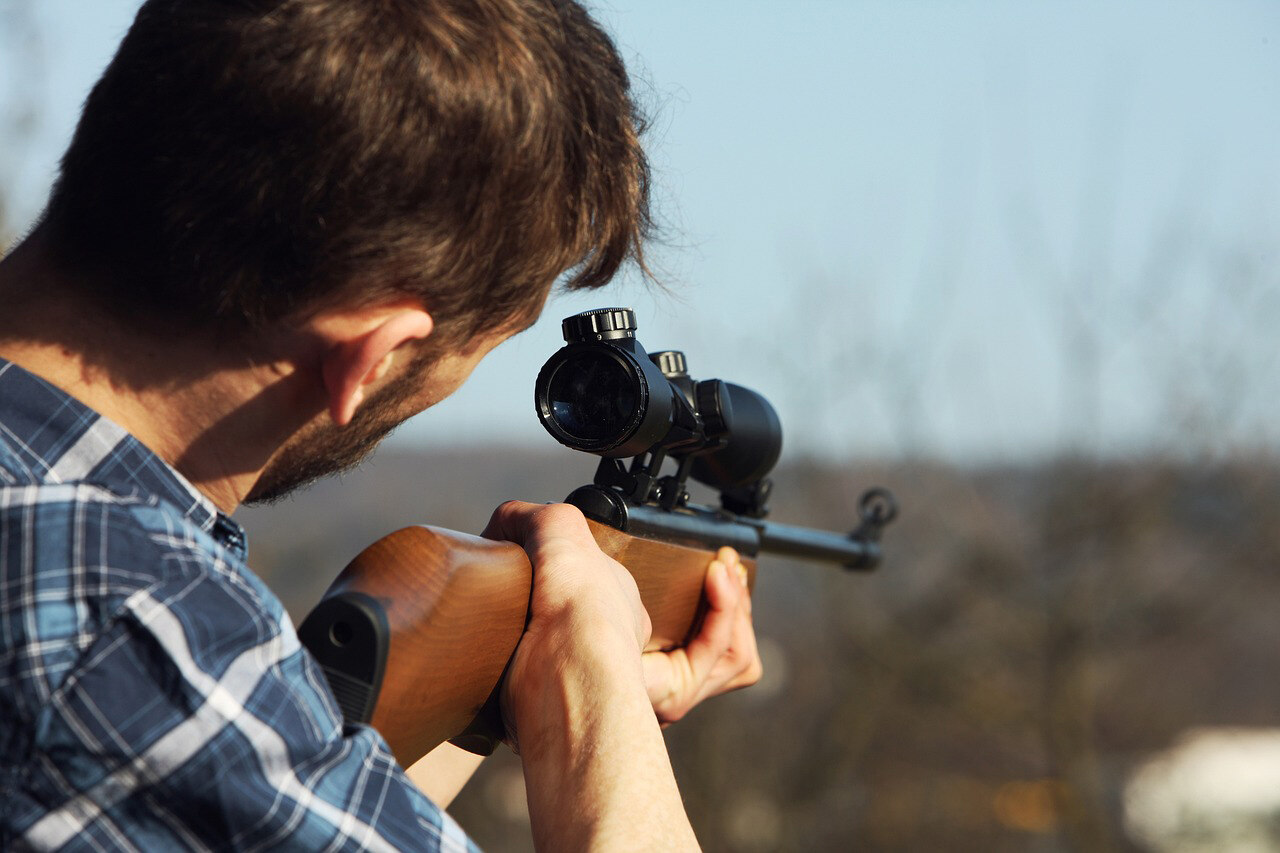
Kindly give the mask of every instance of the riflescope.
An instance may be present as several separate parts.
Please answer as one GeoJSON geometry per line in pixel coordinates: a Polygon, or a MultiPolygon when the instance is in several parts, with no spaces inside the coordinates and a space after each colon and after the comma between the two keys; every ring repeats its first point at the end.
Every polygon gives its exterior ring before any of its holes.
{"type": "Polygon", "coordinates": [[[543,425],[562,445],[609,458],[633,457],[649,453],[688,461],[688,474],[711,487],[723,490],[750,486],[762,480],[778,460],[782,439],[779,419],[769,401],[752,390],[717,379],[696,381],[689,376],[683,352],[674,351],[647,353],[636,338],[636,315],[627,308],[604,308],[567,317],[561,324],[566,345],[552,356],[541,369],[535,385],[536,410],[543,425]]]}

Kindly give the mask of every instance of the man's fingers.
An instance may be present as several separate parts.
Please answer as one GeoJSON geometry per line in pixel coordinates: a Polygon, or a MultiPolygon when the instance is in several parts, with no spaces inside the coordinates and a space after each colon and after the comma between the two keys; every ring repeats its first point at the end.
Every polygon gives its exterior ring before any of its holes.
{"type": "Polygon", "coordinates": [[[751,619],[750,596],[744,593],[740,602],[741,616],[735,620],[730,647],[732,661],[730,665],[736,668],[736,674],[729,679],[724,686],[725,691],[746,687],[757,683],[763,675],[763,668],[751,619]]]}
{"type": "Polygon", "coordinates": [[[704,582],[704,595],[708,604],[708,609],[703,623],[704,629],[708,621],[712,620],[718,615],[731,610],[737,605],[744,592],[738,577],[737,566],[731,567],[717,559],[710,564],[704,582]]]}
{"type": "Polygon", "coordinates": [[[543,547],[562,539],[574,546],[596,546],[581,510],[567,504],[538,504],[513,500],[500,505],[494,512],[481,535],[486,538],[510,541],[520,545],[528,551],[543,547]]]}
{"type": "Polygon", "coordinates": [[[581,511],[568,503],[538,504],[520,501],[507,501],[495,510],[482,534],[486,538],[515,542],[524,549],[535,567],[531,611],[534,617],[586,606],[590,612],[603,613],[612,609],[618,598],[626,602],[640,650],[646,645],[652,633],[652,623],[641,602],[635,580],[616,560],[601,551],[581,511]]]}
{"type": "MultiPolygon", "coordinates": [[[[703,589],[708,606],[698,633],[682,648],[665,653],[649,652],[642,657],[646,687],[655,712],[664,723],[679,719],[704,698],[754,683],[760,676],[760,664],[753,631],[746,571],[736,550],[727,547],[719,549],[708,569],[703,589]]],[[[558,612],[573,602],[596,610],[590,603],[612,586],[629,604],[640,648],[647,642],[652,625],[639,599],[634,580],[618,563],[600,552],[581,512],[572,506],[509,501],[496,509],[482,536],[515,542],[525,549],[536,566],[533,616],[558,612]]]]}
{"type": "MultiPolygon", "coordinates": [[[[723,546],[718,550],[715,559],[725,565],[729,570],[730,577],[738,582],[744,590],[748,589],[749,574],[746,567],[741,561],[740,556],[736,550],[727,546],[723,546]]],[[[751,598],[749,593],[741,597],[741,601],[747,612],[751,613],[751,598]]]]}
{"type": "Polygon", "coordinates": [[[522,545],[531,528],[531,513],[535,505],[525,502],[512,500],[502,504],[495,509],[481,535],[485,538],[515,542],[522,545]]]}
{"type": "Polygon", "coordinates": [[[704,697],[704,689],[716,664],[728,649],[733,633],[733,621],[724,617],[736,604],[736,592],[727,567],[716,559],[708,568],[706,586],[709,607],[698,634],[684,647],[664,653],[650,653],[645,656],[646,685],[655,710],[663,721],[670,722],[680,718],[690,708],[704,697]]]}
{"type": "Polygon", "coordinates": [[[699,632],[685,647],[666,653],[651,653],[645,656],[646,682],[655,711],[664,723],[678,720],[699,702],[707,697],[752,684],[759,680],[762,670],[755,641],[750,612],[750,599],[743,570],[734,551],[726,548],[720,551],[708,570],[705,589],[708,608],[699,632]]]}
{"type": "MultiPolygon", "coordinates": [[[[713,692],[723,692],[757,683],[762,673],[751,615],[751,603],[746,567],[737,562],[721,590],[713,593],[713,578],[708,578],[708,601],[715,595],[721,599],[722,611],[715,616],[729,625],[730,632],[727,645],[721,650],[717,663],[718,669],[714,676],[718,681],[713,692]]],[[[730,549],[720,549],[729,552],[736,558],[737,554],[730,549]]],[[[712,611],[708,611],[708,618],[712,617],[712,611]]]]}

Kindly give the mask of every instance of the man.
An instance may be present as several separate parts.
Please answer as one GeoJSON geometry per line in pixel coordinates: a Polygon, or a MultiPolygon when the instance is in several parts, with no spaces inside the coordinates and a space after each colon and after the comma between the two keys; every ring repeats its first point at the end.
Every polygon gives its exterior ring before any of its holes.
{"type": "MultiPolygon", "coordinates": [[[[409,781],[371,729],[343,728],[332,697],[276,599],[247,568],[244,535],[228,516],[241,501],[266,500],[362,458],[390,428],[452,392],[492,347],[533,321],[562,273],[571,288],[601,285],[640,247],[647,225],[646,168],[625,72],[610,41],[575,2],[553,0],[146,0],[114,60],[90,95],[42,221],[0,267],[0,847],[18,849],[464,849],[463,832],[409,781]]],[[[536,567],[529,623],[504,683],[503,709],[524,761],[535,840],[544,849],[683,849],[695,847],[658,729],[705,697],[759,678],[748,601],[727,548],[707,572],[708,620],[685,650],[642,655],[650,627],[629,574],[597,549],[579,513],[567,507],[511,503],[498,508],[485,533],[522,544],[536,567]]],[[[475,765],[444,747],[414,769],[425,790],[444,804],[475,765]]]]}

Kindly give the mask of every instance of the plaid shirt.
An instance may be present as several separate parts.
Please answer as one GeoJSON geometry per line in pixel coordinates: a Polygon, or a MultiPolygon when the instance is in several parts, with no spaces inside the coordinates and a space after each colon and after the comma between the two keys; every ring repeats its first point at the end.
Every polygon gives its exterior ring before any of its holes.
{"type": "Polygon", "coordinates": [[[408,781],[378,734],[368,727],[343,728],[340,712],[316,664],[301,647],[278,598],[247,568],[244,532],[168,465],[116,425],[30,373],[0,359],[0,849],[119,849],[474,850],[462,831],[408,781]]]}

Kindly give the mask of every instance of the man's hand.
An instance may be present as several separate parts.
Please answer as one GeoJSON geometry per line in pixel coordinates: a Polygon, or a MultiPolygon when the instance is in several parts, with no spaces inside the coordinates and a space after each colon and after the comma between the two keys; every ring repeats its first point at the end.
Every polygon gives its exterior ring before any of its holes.
{"type": "Polygon", "coordinates": [[[723,546],[707,569],[704,592],[709,606],[698,633],[683,647],[667,652],[648,652],[643,657],[646,688],[658,719],[665,725],[679,720],[703,699],[756,683],[763,672],[753,629],[751,601],[745,570],[736,551],[723,546]]]}
{"type": "Polygon", "coordinates": [[[487,538],[508,540],[523,546],[534,568],[529,621],[504,683],[504,697],[511,716],[518,716],[526,696],[524,679],[527,675],[537,680],[538,665],[530,672],[531,652],[545,649],[562,661],[577,649],[593,657],[606,656],[613,676],[634,676],[638,685],[643,683],[640,653],[649,640],[652,627],[633,578],[622,565],[599,549],[580,511],[566,504],[534,504],[512,501],[497,508],[482,535],[487,538]]]}
{"type": "MultiPolygon", "coordinates": [[[[631,626],[621,632],[631,661],[649,640],[649,623],[631,577],[620,564],[600,552],[577,511],[567,507],[512,503],[498,509],[485,532],[486,537],[516,540],[529,549],[536,569],[534,614],[529,628],[546,635],[571,606],[623,614],[614,627],[631,626]],[[582,571],[592,584],[584,587],[582,571]],[[593,600],[569,601],[584,595],[593,600]]],[[[669,652],[647,652],[641,658],[643,678],[655,715],[664,725],[679,719],[703,699],[755,683],[762,674],[752,626],[750,594],[746,587],[746,574],[736,550],[722,547],[710,564],[704,581],[708,608],[698,633],[685,647],[669,652]]],[[[410,777],[439,804],[445,807],[479,765],[480,758],[445,744],[408,769],[410,777]]],[[[510,722],[514,724],[516,696],[503,692],[510,722]]],[[[525,652],[530,652],[545,636],[536,636],[525,652]]]]}
{"type": "Polygon", "coordinates": [[[681,801],[659,727],[647,695],[641,653],[652,629],[631,574],[598,548],[580,511],[568,506],[510,502],[497,509],[483,535],[521,544],[534,567],[529,623],[511,662],[501,693],[504,712],[519,741],[535,843],[539,849],[697,850],[698,846],[681,801]]]}

